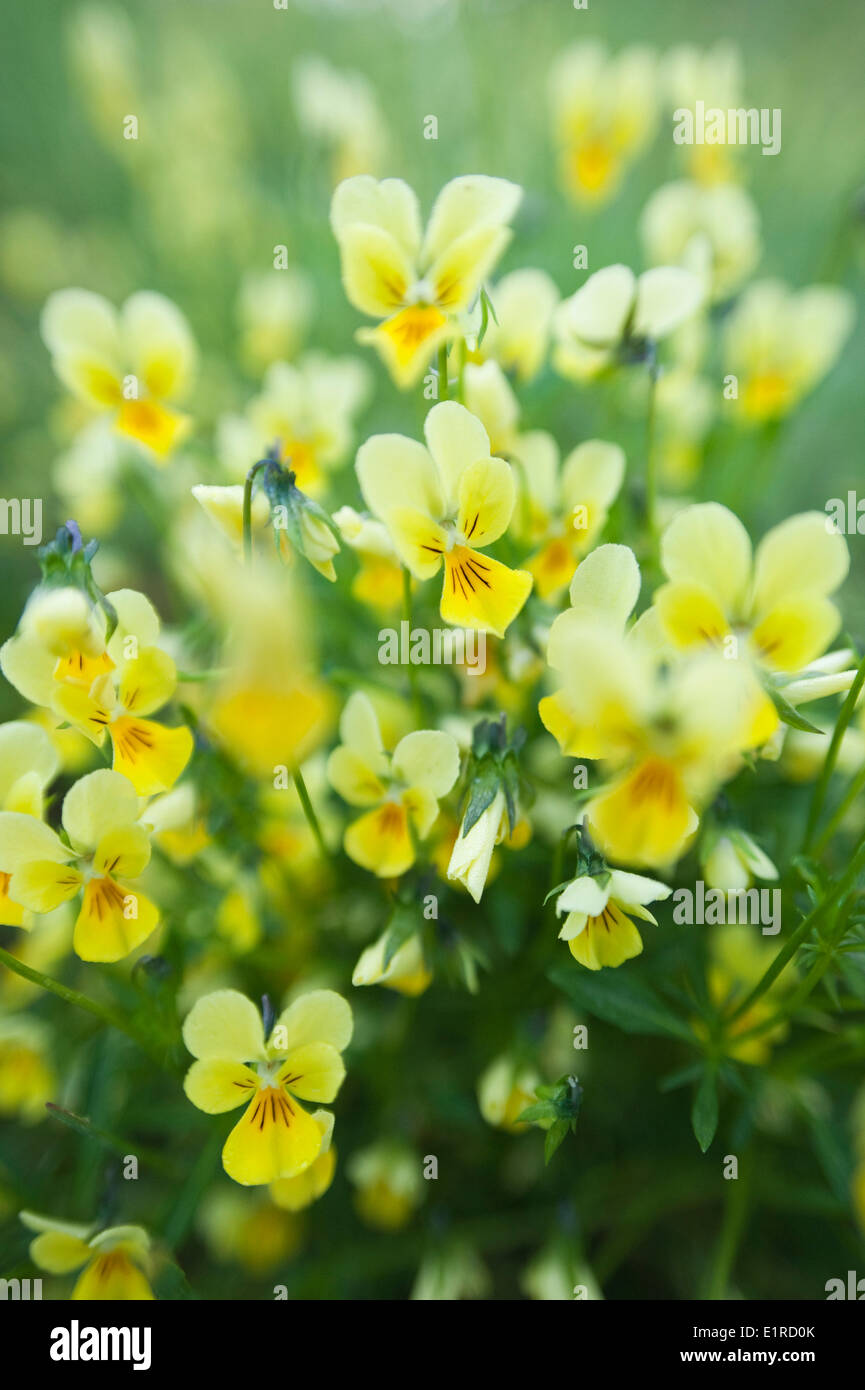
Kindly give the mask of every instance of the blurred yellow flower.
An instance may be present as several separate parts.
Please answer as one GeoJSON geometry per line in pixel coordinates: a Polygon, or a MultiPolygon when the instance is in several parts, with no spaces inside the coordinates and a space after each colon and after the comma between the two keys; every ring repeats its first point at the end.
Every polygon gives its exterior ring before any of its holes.
{"type": "Polygon", "coordinates": [[[522,197],[522,189],[504,179],[478,175],[455,178],[440,191],[424,235],[418,201],[412,189],[400,179],[378,181],[365,175],[345,180],[335,191],[331,207],[331,223],[340,251],[343,281],[348,299],[361,312],[383,321],[377,328],[358,331],[357,340],[375,345],[397,384],[405,388],[417,380],[435,352],[455,330],[454,317],[468,308],[510,240],[510,223],[522,197]]]}
{"type": "Polygon", "coordinates": [[[550,110],[562,186],[579,203],[596,206],[608,202],[618,190],[627,169],[654,136],[658,117],[657,59],[650,49],[633,46],[613,58],[602,44],[589,39],[563,52],[553,65],[549,85],[550,110]]]}
{"type": "Polygon", "coordinates": [[[53,1275],[62,1275],[83,1268],[71,1295],[73,1301],[151,1301],[155,1298],[145,1273],[150,1260],[150,1238],[141,1226],[116,1226],[93,1233],[93,1226],[60,1222],[28,1211],[20,1211],[20,1219],[28,1229],[37,1233],[30,1246],[30,1256],[37,1267],[53,1275]]]}

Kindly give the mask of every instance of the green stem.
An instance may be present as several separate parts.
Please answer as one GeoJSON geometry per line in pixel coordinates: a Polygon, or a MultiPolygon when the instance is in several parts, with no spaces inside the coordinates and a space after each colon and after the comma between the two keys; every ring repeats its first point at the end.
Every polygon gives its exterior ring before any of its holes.
{"type": "Polygon", "coordinates": [[[122,1156],[133,1155],[155,1171],[176,1181],[183,1171],[159,1152],[143,1146],[134,1140],[124,1138],[95,1126],[87,1117],[79,1116],[49,1101],[45,1106],[50,1115],[81,1136],[96,1141],[104,1147],[122,1156]]]}
{"type": "Polygon", "coordinates": [[[0,961],[16,974],[46,990],[88,1012],[110,1026],[126,1034],[140,1044],[140,1039],[136,1033],[131,1030],[121,1014],[112,1009],[65,985],[19,960],[5,949],[0,948],[0,961]]]}
{"type": "Polygon", "coordinates": [[[856,704],[865,682],[865,657],[863,657],[840,712],[813,795],[807,825],[804,846],[805,851],[811,846],[830,780],[835,767],[842,740],[851,720],[856,704]]]}
{"type": "MultiPolygon", "coordinates": [[[[413,664],[409,659],[408,668],[408,677],[411,697],[414,708],[415,718],[419,727],[423,727],[424,717],[423,704],[420,692],[417,673],[413,664]]],[[[403,606],[404,618],[408,625],[410,643],[412,628],[412,608],[411,575],[407,568],[403,568],[403,606]]]]}
{"type": "Polygon", "coordinates": [[[449,399],[448,366],[447,363],[448,353],[447,344],[443,343],[438,350],[438,398],[440,401],[449,399]]]}
{"type": "Polygon", "coordinates": [[[843,898],[865,864],[865,843],[860,843],[858,849],[850,863],[847,872],[839,879],[834,888],[803,920],[754,987],[726,1019],[727,1026],[748,1011],[753,1005],[771,986],[807,936],[824,914],[843,898]]]}
{"type": "Polygon", "coordinates": [[[465,340],[461,338],[458,343],[456,350],[457,358],[457,370],[456,399],[461,404],[465,404],[465,384],[464,379],[466,360],[466,347],[465,340]]]}
{"type": "Polygon", "coordinates": [[[294,783],[307,821],[324,859],[330,859],[330,854],[326,844],[301,771],[297,768],[292,774],[294,783]]]}
{"type": "Polygon", "coordinates": [[[654,350],[649,360],[648,373],[648,391],[645,442],[646,519],[650,548],[654,551],[657,539],[657,484],[654,439],[656,404],[656,390],[659,372],[654,350]]]}
{"type": "Polygon", "coordinates": [[[252,556],[252,536],[251,517],[252,495],[253,484],[258,471],[267,466],[269,460],[258,460],[248,471],[244,485],[242,519],[243,555],[245,563],[250,563],[252,556]]]}
{"type": "Polygon", "coordinates": [[[855,776],[842,800],[813,845],[814,854],[820,854],[832,838],[835,832],[839,827],[850,808],[858,799],[865,787],[865,766],[855,776]]]}
{"type": "Polygon", "coordinates": [[[724,1215],[707,1283],[706,1299],[712,1301],[724,1300],[737,1252],[745,1226],[748,1194],[747,1174],[740,1177],[727,1179],[726,1184],[724,1215]]]}

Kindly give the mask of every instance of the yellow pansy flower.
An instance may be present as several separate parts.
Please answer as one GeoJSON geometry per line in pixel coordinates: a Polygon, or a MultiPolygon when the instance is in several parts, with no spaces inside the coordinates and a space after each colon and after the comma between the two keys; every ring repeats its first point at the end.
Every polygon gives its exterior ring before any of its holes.
{"type": "MultiPolygon", "coordinates": [[[[42,819],[44,791],[59,771],[59,758],[48,734],[41,727],[26,721],[11,721],[0,726],[0,811],[20,813],[42,819]]],[[[10,874],[0,871],[0,925],[30,928],[31,916],[23,906],[9,898],[10,874]]]]}
{"type": "Polygon", "coordinates": [[[620,186],[625,171],[654,135],[658,112],[656,58],[649,49],[633,46],[613,58],[601,43],[589,40],[566,50],[556,61],[550,75],[549,94],[554,139],[557,144],[561,184],[578,203],[601,205],[609,200],[620,186]]]}
{"type": "Polygon", "coordinates": [[[295,65],[293,76],[294,103],[299,123],[304,133],[328,147],[333,184],[352,176],[377,171],[384,163],[390,141],[374,87],[362,72],[336,68],[319,55],[307,55],[295,65]]]}
{"type": "Polygon", "coordinates": [[[639,594],[640,574],[634,555],[626,546],[602,546],[583,562],[571,583],[572,608],[557,617],[550,631],[546,660],[562,682],[560,690],[540,701],[540,718],[567,755],[601,760],[611,779],[589,804],[586,820],[593,839],[606,854],[621,862],[664,865],[679,856],[698,824],[697,807],[738,768],[738,755],[767,737],[762,713],[765,699],[746,665],[711,654],[667,666],[650,615],[642,617],[626,636],[621,635],[639,594]]]}
{"type": "Polygon", "coordinates": [[[351,506],[344,506],[332,515],[346,545],[359,557],[360,566],[351,586],[354,597],[383,614],[390,613],[401,604],[403,593],[402,570],[398,556],[386,526],[380,521],[359,513],[351,506]]]}
{"type": "Polygon", "coordinates": [[[235,1181],[246,1186],[267,1184],[304,1173],[322,1152],[323,1126],[300,1102],[333,1102],[346,1073],[340,1054],[349,1044],[353,1027],[351,1008],[341,996],[329,990],[314,990],[296,999],[279,1017],[266,1040],[260,1013],[247,997],[229,988],[203,996],[193,1007],[183,1026],[184,1043],[196,1059],[187,1073],[183,1087],[189,1100],[207,1114],[219,1114],[246,1104],[244,1115],[231,1132],[222,1151],[224,1171],[235,1181]]]}
{"type": "Polygon", "coordinates": [[[304,339],[312,318],[315,301],[315,293],[312,278],[299,267],[289,266],[260,273],[248,273],[242,278],[236,301],[236,314],[240,336],[239,354],[246,366],[256,374],[274,362],[293,358],[304,339]]]}
{"type": "Polygon", "coordinates": [[[755,878],[765,881],[778,880],[778,870],[772,861],[749,834],[734,826],[716,826],[703,835],[700,848],[700,861],[706,885],[727,892],[747,889],[755,878]]]}
{"type": "Polygon", "coordinates": [[[481,323],[480,308],[472,310],[473,323],[466,335],[470,361],[479,363],[493,359],[506,371],[513,371],[520,381],[530,381],[536,376],[545,361],[549,343],[553,313],[560,299],[559,291],[551,277],[544,271],[527,268],[511,272],[493,285],[488,293],[495,315],[490,314],[482,341],[478,341],[481,323]]]}
{"type": "Polygon", "coordinates": [[[130,889],[124,880],[139,877],[151,859],[148,833],[138,821],[139,800],[131,783],[120,774],[103,768],[80,779],[68,791],[63,801],[62,824],[68,843],[36,817],[14,812],[0,812],[0,870],[10,875],[9,891],[12,899],[37,913],[47,913],[83,892],[82,904],[74,929],[73,946],[80,959],[110,963],[123,959],[150,935],[159,921],[159,911],[147,897],[130,889]]]}
{"type": "Polygon", "coordinates": [[[425,960],[422,943],[418,934],[412,935],[400,945],[385,966],[385,958],[389,932],[385,931],[375,942],[364,950],[357,962],[352,977],[352,984],[356,986],[379,984],[410,997],[417,997],[426,990],[434,977],[425,960]]]}
{"type": "Polygon", "coordinates": [[[274,445],[276,458],[291,469],[302,492],[320,494],[328,473],[339,467],[350,453],[354,435],[354,419],[370,395],[371,375],[367,364],[351,357],[330,357],[323,353],[307,353],[296,365],[280,361],[273,363],[266,372],[260,394],[249,403],[244,417],[226,417],[220,424],[218,439],[222,462],[233,478],[244,478],[250,466],[274,445]]]}
{"type": "MultiPolygon", "coordinates": [[[[671,112],[685,108],[693,112],[699,100],[707,110],[714,108],[726,111],[743,107],[743,82],[741,53],[734,44],[721,40],[703,51],[690,43],[677,45],[660,59],[659,72],[671,112]]],[[[741,158],[743,146],[738,144],[694,144],[681,147],[691,177],[706,185],[726,184],[736,177],[735,163],[741,158]]]]}
{"type": "Polygon", "coordinates": [[[529,1106],[536,1102],[535,1089],[540,1083],[540,1076],[533,1067],[520,1063],[507,1053],[495,1059],[485,1070],[478,1082],[478,1101],[482,1116],[488,1124],[512,1133],[521,1133],[529,1129],[528,1123],[518,1123],[518,1116],[529,1106]]]}
{"type": "Polygon", "coordinates": [[[353,1155],[346,1169],[348,1178],[356,1188],[355,1205],[360,1216],[368,1225],[384,1231],[397,1231],[406,1225],[423,1199],[424,1187],[421,1159],[401,1143],[382,1141],[353,1155]]]}
{"type": "MultiPolygon", "coordinates": [[[[0,648],[0,665],[6,678],[31,702],[47,706],[100,748],[108,734],[112,745],[114,769],[128,778],[142,796],[171,788],[188,762],[193,744],[192,734],[186,727],[169,728],[144,717],[159,710],[173,695],[177,681],[174,661],[156,644],[160,628],[159,617],[145,596],[133,590],[117,590],[106,596],[118,618],[114,633],[106,645],[104,615],[91,609],[79,590],[55,590],[51,624],[30,617],[30,603],[25,609],[18,633],[0,648]],[[59,622],[65,612],[69,621],[59,622]]],[[[49,590],[39,608],[40,615],[53,597],[49,590]]]]}
{"type": "Polygon", "coordinates": [[[804,677],[794,688],[784,687],[784,696],[797,702],[848,688],[853,672],[839,672],[829,682],[821,669],[816,670],[817,683],[809,689],[807,677],[840,628],[842,618],[829,597],[844,582],[849,566],[849,553],[844,537],[827,528],[824,512],[799,513],[770,529],[753,553],[748,532],[732,511],[712,501],[683,508],[672,521],[661,538],[661,563],[669,582],[657,589],[654,600],[666,637],[677,648],[687,650],[713,644],[733,659],[739,654],[774,677],[794,674],[804,677]]]}
{"type": "Polygon", "coordinates": [[[186,319],[170,300],[149,290],[135,293],[118,312],[103,296],[79,289],[66,289],[49,296],[42,315],[41,330],[59,379],[80,399],[98,411],[110,412],[116,429],[142,443],[159,460],[163,460],[189,432],[191,421],[172,407],[187,392],[196,362],[196,347],[186,319]]]}
{"type": "Polygon", "coordinates": [[[287,1213],[275,1211],[273,1205],[261,1191],[243,1192],[236,1188],[224,1185],[206,1195],[199,1210],[197,1225],[213,1255],[220,1261],[236,1261],[253,1276],[262,1276],[292,1257],[300,1247],[303,1239],[303,1223],[287,1213]]]}
{"type": "Polygon", "coordinates": [[[391,756],[385,752],[378,720],[368,696],[357,691],[347,701],[340,720],[341,744],[330,754],[326,773],[331,784],[350,805],[371,807],[347,829],[344,839],[345,851],[354,862],[383,878],[396,877],[410,869],[416,858],[413,836],[423,840],[429,833],[438,815],[438,801],[452,789],[459,772],[459,749],[451,734],[431,730],[411,732],[399,741],[391,756]]]}
{"type": "Polygon", "coordinates": [[[559,305],[554,314],[553,331],[556,342],[552,360],[557,371],[563,376],[580,381],[588,380],[615,362],[618,354],[628,347],[639,350],[666,337],[695,314],[705,297],[702,278],[681,266],[659,266],[645,271],[638,277],[625,265],[615,264],[591,274],[577,292],[559,305]]]}
{"type": "Polygon", "coordinates": [[[537,431],[522,437],[519,475],[524,484],[525,500],[518,503],[515,515],[516,533],[536,548],[526,563],[540,598],[553,599],[571,580],[581,558],[595,542],[606,521],[609,509],[621,489],[625,473],[625,455],[619,446],[602,440],[589,440],[572,450],[561,465],[557,446],[551,437],[537,431]]]}
{"type": "Polygon", "coordinates": [[[649,262],[656,265],[684,265],[696,272],[707,274],[710,286],[710,298],[716,301],[729,297],[753,270],[761,255],[759,215],[751,197],[745,190],[733,184],[720,184],[708,187],[686,180],[676,180],[657,189],[647,203],[641,218],[640,229],[649,262]]]}
{"type": "Polygon", "coordinates": [[[329,1188],[333,1180],[336,1164],[336,1151],[332,1145],[334,1118],[332,1112],[321,1109],[312,1113],[312,1118],[319,1126],[322,1136],[321,1148],[317,1157],[304,1171],[293,1177],[281,1178],[270,1184],[269,1193],[273,1203],[283,1211],[297,1212],[306,1208],[319,1199],[329,1188]]]}
{"type": "Polygon", "coordinates": [[[466,833],[461,826],[453,845],[446,871],[447,878],[464,886],[475,901],[479,903],[489,877],[494,848],[507,839],[510,829],[505,794],[499,790],[490,804],[466,833]]]}
{"type": "Polygon", "coordinates": [[[737,377],[736,411],[746,425],[760,425],[783,418],[826,376],[836,362],[852,330],[855,318],[855,304],[849,292],[836,286],[814,286],[795,292],[778,280],[764,280],[749,285],[723,324],[724,372],[737,377]]]}
{"type": "Polygon", "coordinates": [[[591,970],[618,966],[640,954],[643,948],[641,937],[632,917],[658,925],[645,904],[669,897],[672,889],[662,882],[618,869],[610,869],[601,876],[583,875],[571,881],[556,899],[556,913],[566,919],[559,933],[559,939],[567,941],[572,956],[581,964],[591,970]]]}
{"type": "Polygon", "coordinates": [[[57,1080],[49,1056],[47,1031],[41,1022],[22,1014],[7,1015],[0,1020],[0,1114],[16,1118],[24,1124],[32,1124],[46,1117],[45,1104],[56,1095],[57,1080]]]}
{"type": "Polygon", "coordinates": [[[377,328],[358,331],[358,340],[375,345],[397,384],[405,388],[417,380],[439,346],[455,331],[453,319],[467,309],[510,240],[510,223],[522,196],[522,189],[507,180],[478,175],[458,177],[444,186],[436,201],[424,234],[418,201],[412,189],[399,179],[376,180],[364,175],[346,180],[335,190],[331,207],[331,224],[339,247],[343,282],[348,299],[357,310],[382,321],[377,328]]]}
{"type": "Polygon", "coordinates": [[[457,402],[441,402],[428,412],[424,429],[427,447],[397,434],[372,436],[360,449],[355,466],[367,507],[385,523],[404,564],[418,580],[430,579],[444,565],[444,582],[440,608],[442,618],[452,624],[502,635],[527,600],[532,582],[528,572],[511,569],[485,555],[482,550],[501,537],[510,523],[516,500],[516,483],[509,463],[491,456],[488,436],[481,422],[457,402]]]}
{"type": "Polygon", "coordinates": [[[53,1275],[63,1275],[83,1268],[71,1295],[72,1301],[151,1301],[155,1298],[145,1273],[150,1259],[150,1240],[146,1231],[140,1226],[116,1226],[94,1233],[94,1226],[60,1222],[28,1211],[22,1211],[19,1218],[28,1229],[37,1233],[30,1246],[30,1256],[37,1267],[53,1275]]]}

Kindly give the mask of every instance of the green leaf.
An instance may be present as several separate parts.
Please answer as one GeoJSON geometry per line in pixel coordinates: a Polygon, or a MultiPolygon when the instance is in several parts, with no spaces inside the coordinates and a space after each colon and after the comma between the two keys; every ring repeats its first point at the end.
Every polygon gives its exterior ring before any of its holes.
{"type": "Polygon", "coordinates": [[[766,688],[769,695],[781,720],[786,724],[798,730],[823,735],[824,731],[808,721],[797,710],[780,692],[776,687],[771,685],[766,688]]]}
{"type": "Polygon", "coordinates": [[[529,1106],[522,1111],[517,1118],[517,1123],[536,1123],[542,1120],[555,1120],[557,1115],[556,1106],[550,1101],[542,1101],[529,1106]]]}
{"type": "Polygon", "coordinates": [[[567,1120],[557,1120],[546,1133],[544,1149],[545,1165],[549,1164],[553,1156],[563,1141],[571,1126],[567,1120]]]}
{"type": "Polygon", "coordinates": [[[563,963],[551,968],[547,977],[578,1007],[630,1034],[668,1036],[693,1044],[695,1040],[689,1025],[678,1017],[645,985],[615,971],[590,973],[563,963]]]}
{"type": "Polygon", "coordinates": [[[695,1136],[702,1152],[706,1152],[712,1143],[717,1129],[719,1114],[719,1106],[717,1080],[714,1068],[709,1067],[704,1072],[696,1092],[692,1109],[692,1125],[695,1136]]]}

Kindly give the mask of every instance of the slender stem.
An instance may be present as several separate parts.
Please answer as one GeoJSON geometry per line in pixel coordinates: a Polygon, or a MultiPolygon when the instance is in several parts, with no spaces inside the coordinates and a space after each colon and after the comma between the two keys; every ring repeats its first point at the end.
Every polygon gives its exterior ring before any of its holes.
{"type": "MultiPolygon", "coordinates": [[[[421,697],[416,670],[410,659],[408,665],[408,674],[410,693],[418,726],[422,726],[424,718],[423,703],[421,697]]],[[[412,622],[412,608],[411,575],[407,568],[403,568],[403,608],[404,618],[408,625],[409,643],[411,642],[412,622]]]]}
{"type": "Polygon", "coordinates": [[[267,466],[270,460],[258,460],[248,471],[244,485],[242,519],[243,555],[245,563],[249,563],[252,557],[252,538],[251,515],[253,484],[258,471],[267,466]]]}
{"type": "Polygon", "coordinates": [[[151,1056],[151,1050],[143,1041],[141,1037],[129,1024],[121,1013],[67,986],[38,970],[25,964],[5,949],[0,948],[0,961],[16,974],[62,999],[88,1012],[107,1025],[116,1029],[132,1039],[151,1056]]]}
{"type": "Polygon", "coordinates": [[[448,354],[447,344],[443,343],[438,350],[438,391],[439,393],[438,400],[449,400],[448,362],[447,364],[448,354]]]}
{"type": "Polygon", "coordinates": [[[652,347],[648,365],[648,387],[645,444],[646,519],[650,546],[654,552],[657,538],[657,497],[656,452],[654,448],[654,440],[656,405],[656,392],[659,370],[655,351],[652,347]]]}
{"type": "Polygon", "coordinates": [[[842,822],[851,806],[857,801],[865,786],[865,765],[853,779],[845,795],[823,830],[814,842],[813,847],[813,852],[818,855],[827,845],[842,822]]]}
{"type": "Polygon", "coordinates": [[[457,361],[456,399],[461,404],[465,404],[465,383],[464,379],[466,360],[466,347],[465,340],[461,338],[456,347],[457,361]]]}
{"type": "Polygon", "coordinates": [[[711,1302],[724,1299],[745,1225],[745,1220],[748,1202],[748,1180],[747,1171],[740,1176],[726,1180],[724,1215],[707,1283],[705,1298],[711,1302]]]}
{"type": "Polygon", "coordinates": [[[326,844],[301,771],[297,768],[293,773],[293,780],[307,821],[324,859],[329,859],[330,855],[326,844]]]}
{"type": "Polygon", "coordinates": [[[728,1025],[747,1012],[760,997],[769,989],[801,944],[823,915],[842,899],[865,864],[865,843],[861,843],[850,863],[847,872],[838,880],[833,889],[802,921],[755,986],[725,1020],[728,1025]]]}
{"type": "Polygon", "coordinates": [[[811,846],[830,780],[835,767],[842,740],[851,720],[856,704],[865,682],[865,657],[863,657],[838,717],[820,775],[816,784],[810,808],[804,845],[806,850],[811,846]]]}

